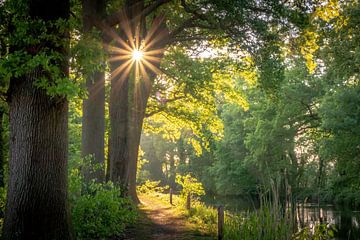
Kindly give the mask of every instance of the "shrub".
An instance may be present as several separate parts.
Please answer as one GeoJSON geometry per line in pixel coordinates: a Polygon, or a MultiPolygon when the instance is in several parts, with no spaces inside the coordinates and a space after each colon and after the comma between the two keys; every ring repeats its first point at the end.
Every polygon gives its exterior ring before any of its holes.
{"type": "Polygon", "coordinates": [[[204,203],[197,201],[192,202],[192,207],[189,211],[185,211],[185,215],[187,215],[189,219],[189,221],[193,223],[200,228],[200,229],[205,231],[205,232],[214,234],[216,233],[217,215],[217,210],[211,207],[206,206],[204,203]]]}
{"type": "MultiPolygon", "coordinates": [[[[77,240],[78,239],[104,239],[115,236],[120,236],[124,231],[126,226],[134,223],[136,219],[137,215],[135,208],[132,204],[130,199],[123,197],[120,188],[115,186],[111,182],[105,183],[98,183],[93,180],[86,182],[82,173],[81,169],[84,169],[83,163],[69,170],[69,196],[71,211],[72,222],[77,240]]],[[[84,166],[88,168],[92,166],[84,166]]]]}
{"type": "Polygon", "coordinates": [[[181,195],[182,197],[186,197],[189,193],[193,196],[198,196],[205,195],[205,192],[201,182],[200,182],[194,177],[193,177],[189,174],[188,174],[184,176],[177,174],[176,177],[176,183],[177,183],[182,186],[181,195]]]}
{"type": "Polygon", "coordinates": [[[169,186],[158,186],[160,185],[160,181],[154,181],[146,180],[143,184],[137,187],[137,191],[141,193],[162,193],[166,190],[169,189],[169,186]]]}

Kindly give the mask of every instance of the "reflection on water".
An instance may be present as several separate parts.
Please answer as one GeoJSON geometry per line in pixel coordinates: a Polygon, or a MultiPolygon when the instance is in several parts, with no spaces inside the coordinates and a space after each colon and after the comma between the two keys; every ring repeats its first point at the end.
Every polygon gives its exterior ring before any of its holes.
{"type": "MultiPolygon", "coordinates": [[[[336,230],[335,235],[335,240],[360,240],[360,211],[354,211],[344,208],[335,207],[332,205],[320,205],[308,203],[304,205],[300,203],[297,207],[297,216],[299,227],[304,226],[312,226],[319,223],[328,224],[334,226],[336,230]]],[[[256,209],[260,205],[249,198],[229,197],[223,197],[211,196],[201,200],[205,201],[209,205],[215,206],[221,204],[229,211],[238,212],[256,209]]]]}
{"type": "Polygon", "coordinates": [[[340,240],[355,240],[360,239],[360,225],[359,227],[360,219],[360,211],[352,211],[348,209],[340,208],[336,208],[331,205],[319,206],[315,204],[305,204],[304,206],[300,204],[297,211],[298,221],[300,226],[311,226],[315,224],[322,223],[331,225],[335,227],[335,239],[340,240]]]}

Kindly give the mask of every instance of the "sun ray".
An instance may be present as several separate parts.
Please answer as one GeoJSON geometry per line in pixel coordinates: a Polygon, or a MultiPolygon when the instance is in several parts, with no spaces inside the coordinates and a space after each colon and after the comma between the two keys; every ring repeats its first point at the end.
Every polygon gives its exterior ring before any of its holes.
{"type": "Polygon", "coordinates": [[[132,49],[130,50],[126,50],[122,48],[116,47],[108,44],[108,45],[105,46],[106,50],[112,54],[119,54],[126,55],[130,55],[132,51],[132,49]]]}
{"type": "MultiPolygon", "coordinates": [[[[148,31],[144,35],[141,29],[141,19],[137,16],[130,21],[125,12],[120,15],[120,25],[119,34],[107,27],[105,32],[115,40],[113,45],[106,45],[106,48],[110,55],[109,62],[112,63],[119,61],[119,66],[112,71],[110,78],[113,84],[112,87],[118,89],[122,87],[124,82],[126,79],[134,81],[132,97],[135,108],[140,110],[144,107],[143,94],[149,95],[153,79],[157,74],[161,74],[159,67],[161,59],[164,49],[163,45],[168,33],[165,31],[164,24],[165,16],[156,17],[153,21],[148,31]]],[[[133,114],[137,116],[140,112],[136,110],[133,114]]]]}
{"type": "Polygon", "coordinates": [[[164,51],[164,49],[156,49],[154,50],[144,51],[144,56],[154,55],[158,55],[163,53],[164,51]]]}
{"type": "Polygon", "coordinates": [[[148,33],[147,34],[144,40],[144,45],[147,46],[148,44],[148,43],[156,32],[156,31],[160,25],[164,20],[165,19],[164,16],[158,16],[160,17],[156,17],[153,22],[148,33]]]}
{"type": "Polygon", "coordinates": [[[136,48],[135,47],[134,42],[134,38],[133,33],[131,29],[131,24],[129,20],[126,16],[126,14],[124,14],[124,18],[122,26],[123,24],[123,27],[124,25],[123,30],[127,38],[129,43],[128,46],[132,49],[136,48]]]}
{"type": "Polygon", "coordinates": [[[117,76],[126,68],[129,67],[130,69],[133,62],[130,60],[126,61],[126,62],[122,64],[111,73],[110,80],[114,79],[117,76]]]}
{"type": "Polygon", "coordinates": [[[141,61],[140,64],[140,68],[141,76],[142,74],[144,81],[144,83],[148,89],[149,88],[151,87],[151,84],[149,76],[147,72],[143,63],[141,61]]]}
{"type": "Polygon", "coordinates": [[[144,56],[143,58],[146,60],[155,62],[159,62],[162,60],[158,57],[152,56],[144,56]]]}
{"type": "Polygon", "coordinates": [[[144,59],[142,60],[144,61],[142,61],[146,67],[156,74],[161,74],[161,72],[158,67],[155,66],[150,62],[144,59]]]}
{"type": "Polygon", "coordinates": [[[126,60],[131,59],[131,56],[127,55],[117,55],[115,56],[114,56],[110,58],[109,59],[110,62],[118,61],[122,60],[126,60]]]}
{"type": "Polygon", "coordinates": [[[146,44],[144,47],[144,51],[146,51],[151,48],[156,44],[165,39],[166,39],[167,33],[166,31],[160,31],[160,33],[159,31],[157,35],[148,42],[146,44]]]}

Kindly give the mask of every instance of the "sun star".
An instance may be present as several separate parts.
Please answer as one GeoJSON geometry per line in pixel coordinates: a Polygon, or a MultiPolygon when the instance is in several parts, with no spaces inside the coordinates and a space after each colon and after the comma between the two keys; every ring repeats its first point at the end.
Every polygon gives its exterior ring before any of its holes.
{"type": "Polygon", "coordinates": [[[134,49],[132,53],[132,59],[135,61],[139,61],[143,58],[144,54],[143,51],[142,51],[138,49],[134,49]]]}

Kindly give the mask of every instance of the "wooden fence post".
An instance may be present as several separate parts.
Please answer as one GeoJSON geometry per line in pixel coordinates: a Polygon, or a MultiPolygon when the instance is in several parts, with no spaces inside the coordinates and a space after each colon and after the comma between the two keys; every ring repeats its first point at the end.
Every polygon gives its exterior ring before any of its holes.
{"type": "Polygon", "coordinates": [[[170,204],[173,205],[173,191],[171,187],[170,190],[170,204]]]}
{"type": "Polygon", "coordinates": [[[223,234],[224,218],[224,210],[223,206],[219,205],[221,206],[218,206],[217,211],[218,209],[218,240],[222,240],[223,238],[223,234]]]}
{"type": "Polygon", "coordinates": [[[187,210],[190,210],[191,206],[191,193],[189,192],[187,196],[186,207],[187,210]]]}

